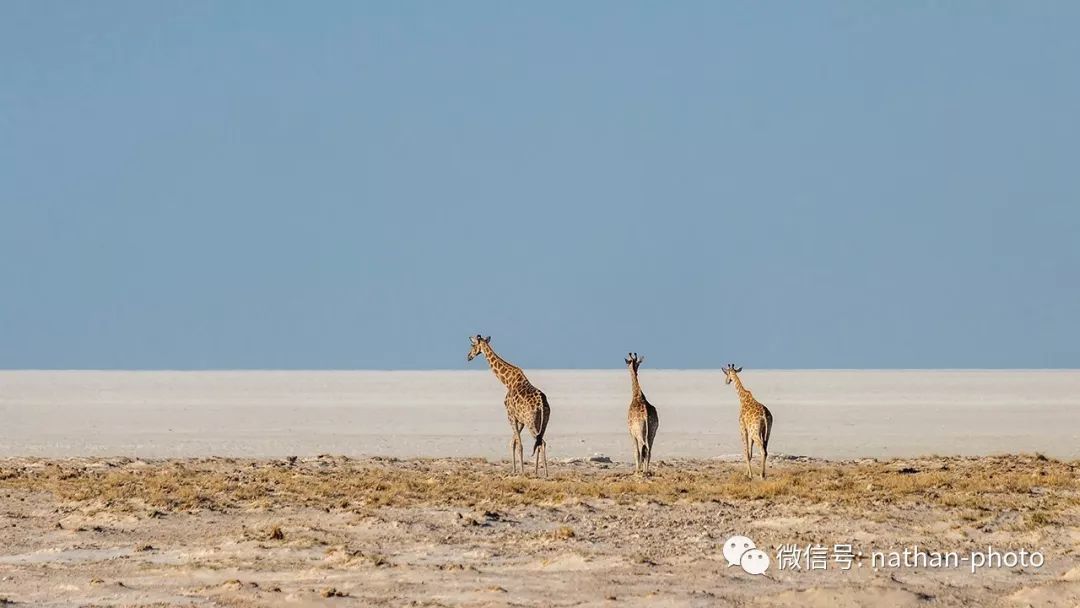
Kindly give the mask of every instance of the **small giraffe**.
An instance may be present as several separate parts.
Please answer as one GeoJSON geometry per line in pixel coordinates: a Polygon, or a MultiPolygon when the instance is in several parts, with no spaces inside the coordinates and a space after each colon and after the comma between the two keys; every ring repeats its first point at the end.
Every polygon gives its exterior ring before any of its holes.
{"type": "Polygon", "coordinates": [[[658,428],[658,416],[656,408],[648,402],[640,386],[638,376],[638,369],[644,359],[635,353],[629,353],[625,361],[630,372],[632,387],[632,397],[629,408],[628,417],[628,425],[630,434],[635,446],[635,473],[640,472],[647,476],[650,468],[653,442],[658,428]]]}
{"type": "Polygon", "coordinates": [[[504,401],[513,434],[511,445],[514,473],[518,473],[518,463],[521,463],[521,474],[525,473],[523,447],[520,436],[521,430],[526,427],[534,437],[535,441],[532,453],[535,459],[534,474],[539,475],[539,466],[542,457],[546,477],[548,473],[546,454],[546,443],[544,436],[550,415],[550,408],[546,395],[531,384],[521,369],[509,363],[497,355],[490,345],[491,336],[483,337],[479,334],[470,338],[472,346],[467,356],[469,362],[482,353],[486,359],[493,373],[508,388],[504,401]]]}
{"type": "Polygon", "coordinates": [[[741,403],[740,414],[740,432],[744,448],[748,478],[753,478],[751,464],[754,442],[758,443],[762,449],[761,466],[761,476],[763,480],[766,475],[767,448],[773,424],[773,418],[771,412],[762,404],[755,399],[750,391],[745,388],[737,374],[742,371],[742,367],[736,368],[732,363],[723,369],[726,376],[725,383],[730,385],[733,381],[741,403]]]}

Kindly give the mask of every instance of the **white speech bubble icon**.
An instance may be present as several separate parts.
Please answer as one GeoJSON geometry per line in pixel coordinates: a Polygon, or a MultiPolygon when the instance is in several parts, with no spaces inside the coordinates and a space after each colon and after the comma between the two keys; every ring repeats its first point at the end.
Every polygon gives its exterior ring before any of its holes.
{"type": "Polygon", "coordinates": [[[728,567],[739,565],[741,556],[747,551],[756,548],[754,542],[746,536],[734,536],[725,541],[723,548],[723,554],[728,563],[728,567]]]}
{"type": "Polygon", "coordinates": [[[742,554],[740,564],[744,571],[753,575],[760,575],[765,573],[769,568],[771,561],[767,553],[761,550],[755,548],[747,551],[742,554]]]}

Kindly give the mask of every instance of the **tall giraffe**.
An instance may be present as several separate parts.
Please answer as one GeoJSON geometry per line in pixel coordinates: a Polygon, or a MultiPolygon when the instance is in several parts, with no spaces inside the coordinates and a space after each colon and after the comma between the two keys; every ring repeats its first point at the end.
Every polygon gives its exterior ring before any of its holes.
{"type": "Polygon", "coordinates": [[[740,400],[740,432],[742,439],[747,467],[748,478],[753,478],[751,463],[754,443],[758,443],[762,449],[761,468],[761,478],[765,479],[768,443],[773,425],[773,417],[771,413],[764,405],[757,401],[749,390],[745,388],[737,374],[742,371],[742,367],[736,368],[732,363],[723,369],[726,376],[725,383],[730,385],[733,381],[740,400]]]}
{"type": "Polygon", "coordinates": [[[625,361],[630,372],[632,387],[632,396],[628,413],[628,425],[630,434],[635,446],[635,473],[641,472],[648,476],[651,460],[653,443],[658,427],[658,416],[656,408],[648,402],[640,386],[638,376],[638,369],[644,359],[635,353],[629,353],[625,361]]]}
{"type": "Polygon", "coordinates": [[[538,476],[540,462],[542,457],[546,477],[548,473],[546,454],[546,443],[544,436],[550,415],[550,408],[546,395],[531,384],[521,369],[509,363],[497,355],[490,345],[491,336],[483,337],[479,334],[470,338],[472,346],[466,358],[469,362],[482,353],[496,377],[507,387],[504,403],[513,433],[511,445],[514,473],[518,472],[518,463],[522,464],[520,473],[524,474],[524,464],[523,447],[520,436],[521,429],[526,427],[534,437],[535,441],[532,453],[535,459],[534,473],[538,476]]]}

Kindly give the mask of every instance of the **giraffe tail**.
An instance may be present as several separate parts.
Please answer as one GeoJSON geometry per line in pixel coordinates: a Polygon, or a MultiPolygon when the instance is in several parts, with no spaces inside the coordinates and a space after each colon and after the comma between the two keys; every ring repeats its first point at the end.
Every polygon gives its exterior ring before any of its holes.
{"type": "Polygon", "coordinates": [[[536,436],[531,456],[535,456],[537,452],[544,443],[544,437],[548,420],[545,416],[545,412],[549,411],[550,407],[545,394],[541,393],[543,408],[541,411],[541,422],[538,434],[536,436]]]}
{"type": "Polygon", "coordinates": [[[643,459],[646,458],[651,457],[651,449],[648,444],[649,432],[649,424],[647,412],[644,422],[644,431],[641,449],[641,455],[643,459]]]}
{"type": "Polygon", "coordinates": [[[531,456],[535,456],[537,452],[544,443],[543,436],[544,434],[542,430],[541,433],[536,436],[533,449],[531,455],[531,456]]]}

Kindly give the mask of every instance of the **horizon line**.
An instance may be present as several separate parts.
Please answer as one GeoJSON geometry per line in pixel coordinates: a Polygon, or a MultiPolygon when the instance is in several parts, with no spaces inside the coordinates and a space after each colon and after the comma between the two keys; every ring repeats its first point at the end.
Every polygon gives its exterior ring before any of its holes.
{"type": "MultiPolygon", "coordinates": [[[[164,372],[191,373],[222,372],[292,372],[301,373],[324,372],[369,372],[392,373],[455,372],[481,373],[491,371],[485,368],[466,369],[458,368],[254,368],[239,367],[235,368],[10,368],[0,367],[0,373],[9,372],[164,372]]],[[[864,368],[834,367],[809,367],[805,368],[785,367],[751,368],[751,371],[819,371],[829,372],[846,371],[987,371],[1080,371],[1080,368],[1058,367],[951,367],[929,368],[907,367],[870,367],[864,368]]],[[[559,368],[523,367],[525,371],[562,371],[579,372],[612,371],[623,370],[625,366],[603,368],[559,368]]],[[[658,367],[649,369],[653,371],[682,371],[693,372],[722,371],[721,367],[711,368],[669,368],[658,367]]]]}

